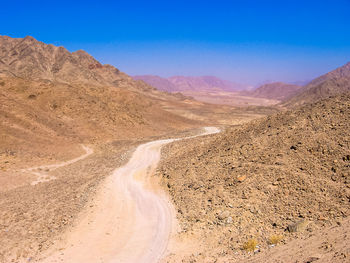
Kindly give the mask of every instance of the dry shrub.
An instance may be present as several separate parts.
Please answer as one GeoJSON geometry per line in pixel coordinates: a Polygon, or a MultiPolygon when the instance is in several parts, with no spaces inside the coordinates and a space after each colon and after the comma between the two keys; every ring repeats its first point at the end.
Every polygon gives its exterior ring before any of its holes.
{"type": "Polygon", "coordinates": [[[274,245],[276,245],[283,240],[283,236],[281,235],[271,235],[269,238],[269,244],[274,245]]]}
{"type": "Polygon", "coordinates": [[[243,249],[247,251],[252,252],[255,250],[257,245],[258,245],[258,241],[257,240],[253,238],[253,239],[248,240],[247,242],[243,244],[243,249]]]}

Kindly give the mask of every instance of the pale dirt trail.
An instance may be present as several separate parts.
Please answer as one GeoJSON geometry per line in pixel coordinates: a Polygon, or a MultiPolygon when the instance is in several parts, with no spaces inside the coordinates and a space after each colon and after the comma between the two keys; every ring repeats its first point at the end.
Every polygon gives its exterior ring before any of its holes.
{"type": "MultiPolygon", "coordinates": [[[[172,206],[164,192],[162,192],[152,180],[151,176],[160,159],[161,146],[179,139],[168,139],[150,142],[139,146],[134,153],[128,163],[124,166],[115,170],[111,176],[103,183],[95,199],[92,207],[87,210],[77,224],[63,239],[57,250],[40,262],[45,263],[53,262],[86,263],[144,263],[157,262],[164,256],[167,246],[175,217],[172,206]]],[[[198,136],[212,134],[220,131],[216,127],[208,127],[198,136]]]]}
{"type": "Polygon", "coordinates": [[[84,145],[81,145],[83,149],[85,152],[85,154],[73,159],[57,164],[46,165],[40,166],[24,169],[21,170],[21,172],[28,172],[37,176],[37,179],[31,182],[31,185],[35,185],[39,183],[48,182],[48,181],[56,179],[56,177],[52,175],[49,175],[48,172],[55,170],[58,168],[75,163],[86,158],[94,152],[93,149],[90,148],[84,145]]]}

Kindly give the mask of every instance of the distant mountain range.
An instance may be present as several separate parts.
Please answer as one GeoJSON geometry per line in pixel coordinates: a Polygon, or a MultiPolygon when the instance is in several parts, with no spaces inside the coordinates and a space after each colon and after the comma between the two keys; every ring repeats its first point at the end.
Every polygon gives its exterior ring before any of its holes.
{"type": "Polygon", "coordinates": [[[236,83],[230,81],[224,80],[214,76],[201,76],[197,77],[191,76],[175,76],[167,78],[163,78],[158,76],[150,75],[140,75],[132,77],[136,80],[142,80],[148,84],[160,90],[170,92],[184,92],[188,91],[195,92],[200,92],[207,91],[205,92],[220,91],[233,91],[246,90],[251,88],[250,86],[236,83]]]}
{"type": "Polygon", "coordinates": [[[170,92],[183,92],[184,94],[191,95],[201,100],[195,93],[209,93],[232,92],[241,96],[259,98],[270,99],[281,102],[283,106],[292,107],[316,101],[320,99],[345,92],[350,91],[350,62],[347,64],[317,78],[311,81],[297,82],[301,85],[278,82],[266,83],[253,90],[248,86],[235,83],[212,76],[193,77],[177,76],[166,78],[150,75],[136,76],[132,77],[137,80],[142,80],[148,84],[160,90],[170,92]]]}
{"type": "Polygon", "coordinates": [[[244,92],[244,95],[271,99],[275,99],[281,101],[283,106],[292,107],[314,102],[320,99],[350,91],[350,62],[342,66],[311,81],[303,86],[283,83],[281,82],[277,82],[265,84],[250,92],[244,92]]]}
{"type": "Polygon", "coordinates": [[[167,78],[150,75],[137,76],[131,77],[110,65],[103,65],[86,52],[81,50],[72,53],[63,47],[45,44],[29,36],[24,38],[13,38],[5,36],[0,36],[0,75],[16,77],[34,80],[44,80],[63,83],[84,83],[99,86],[115,86],[140,93],[149,96],[158,96],[152,87],[172,93],[182,92],[186,95],[196,97],[194,93],[202,95],[206,93],[219,94],[232,93],[250,97],[271,99],[282,102],[286,107],[293,107],[350,90],[350,63],[336,69],[309,82],[305,86],[278,82],[265,84],[253,90],[248,86],[221,79],[214,76],[202,76],[198,77],[188,76],[175,76],[167,78]],[[133,80],[142,80],[142,82],[133,80]]]}

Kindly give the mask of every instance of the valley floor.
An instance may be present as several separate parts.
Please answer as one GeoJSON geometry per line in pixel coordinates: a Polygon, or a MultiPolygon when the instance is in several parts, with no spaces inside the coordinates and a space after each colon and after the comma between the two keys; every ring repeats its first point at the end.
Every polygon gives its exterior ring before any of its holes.
{"type": "MultiPolygon", "coordinates": [[[[117,235],[119,246],[123,247],[123,240],[129,240],[131,232],[136,229],[132,222],[139,222],[139,228],[134,234],[146,232],[145,222],[150,218],[142,218],[129,213],[133,208],[134,203],[130,201],[128,206],[119,201],[129,198],[119,193],[124,191],[129,192],[130,189],[123,190],[118,188],[124,185],[121,181],[115,182],[116,178],[122,179],[124,174],[131,178],[133,169],[137,169],[135,176],[142,180],[147,180],[141,172],[152,173],[158,157],[160,144],[154,152],[138,153],[134,150],[141,144],[159,139],[180,138],[197,135],[201,131],[197,129],[181,132],[177,132],[163,136],[156,136],[146,139],[117,140],[101,145],[86,145],[75,147],[80,149],[71,153],[67,152],[66,161],[44,164],[40,161],[40,166],[35,166],[35,159],[30,168],[8,169],[0,174],[0,178],[4,183],[0,191],[0,262],[25,262],[43,259],[47,262],[71,262],[72,255],[77,255],[74,262],[82,262],[82,256],[90,255],[77,249],[70,253],[62,248],[69,249],[64,244],[68,241],[81,243],[83,234],[87,235],[85,241],[102,241],[97,238],[104,231],[103,235],[109,240],[114,239],[113,233],[117,235]],[[125,214],[125,224],[120,226],[119,230],[124,229],[125,239],[121,240],[121,232],[103,228],[107,215],[98,213],[95,208],[111,212],[111,228],[115,226],[113,219],[120,219],[120,214],[125,214]],[[153,162],[142,168],[141,163],[145,156],[151,157],[156,154],[155,159],[149,159],[153,162]],[[117,177],[111,174],[121,173],[116,168],[126,164],[129,159],[129,172],[125,171],[128,167],[123,168],[123,173],[117,177]],[[91,239],[92,220],[96,224],[101,223],[96,229],[96,237],[91,239]],[[134,162],[130,158],[136,153],[141,159],[134,158],[134,162]],[[110,200],[116,200],[114,210],[110,200]],[[116,185],[118,189],[111,190],[111,185],[116,185]],[[128,232],[125,227],[129,225],[132,229],[128,232]],[[101,220],[94,220],[98,214],[101,220]],[[101,204],[105,205],[105,209],[101,208],[101,204]],[[84,226],[79,229],[77,225],[84,226]]],[[[19,167],[25,167],[30,162],[26,161],[19,167]]],[[[92,251],[91,246],[79,245],[92,251]]],[[[94,257],[88,256],[94,263],[94,257]]],[[[151,199],[148,205],[153,206],[151,199]]],[[[108,245],[101,250],[107,250],[108,245]]],[[[159,185],[156,181],[153,186],[159,185]]],[[[15,160],[17,165],[20,160],[15,160]]],[[[105,258],[110,254],[106,253],[105,258]]]]}
{"type": "MultiPolygon", "coordinates": [[[[42,166],[39,172],[50,175],[51,180],[32,185],[39,178],[25,170],[8,171],[0,177],[10,183],[0,190],[0,262],[71,262],[95,262],[101,259],[97,253],[103,253],[103,262],[114,259],[111,244],[121,251],[126,248],[129,254],[121,254],[120,262],[133,262],[137,256],[143,262],[156,262],[162,253],[143,254],[147,249],[144,245],[155,239],[153,251],[165,252],[161,262],[348,262],[350,257],[349,234],[350,197],[349,178],[349,95],[322,101],[295,111],[284,112],[239,126],[222,128],[221,134],[198,137],[169,144],[163,148],[160,165],[156,169],[161,143],[150,147],[147,152],[134,151],[141,144],[159,139],[182,138],[198,134],[198,129],[144,139],[135,139],[115,141],[99,145],[89,145],[83,152],[80,145],[67,159],[73,160],[64,165],[42,166]],[[159,214],[150,213],[158,199],[153,195],[139,197],[134,193],[140,181],[165,200],[169,197],[175,209],[159,214]],[[158,223],[161,219],[174,222],[169,243],[160,242],[157,236],[152,236],[151,228],[165,226],[158,223]],[[142,202],[149,199],[146,210],[139,207],[138,213],[129,213],[138,203],[119,201],[133,197],[142,202]],[[129,182],[124,180],[132,179],[131,186],[125,193],[124,186],[129,182]],[[109,211],[110,223],[106,224],[107,218],[102,211],[109,211]],[[114,218],[124,223],[115,225],[114,218]],[[88,256],[89,251],[97,251],[93,256],[88,256]],[[141,245],[133,247],[133,240],[141,245]],[[162,218],[167,213],[174,216],[162,218]],[[128,176],[122,178],[123,170],[128,176]],[[115,226],[114,231],[110,230],[109,226],[115,226]],[[11,181],[11,175],[18,178],[11,181]],[[163,188],[154,187],[160,183],[163,188]],[[112,190],[113,185],[119,190],[112,190]],[[22,182],[15,187],[17,181],[22,182]],[[115,169],[124,165],[122,169],[115,169]]],[[[156,232],[169,235],[169,227],[156,232]]]]}

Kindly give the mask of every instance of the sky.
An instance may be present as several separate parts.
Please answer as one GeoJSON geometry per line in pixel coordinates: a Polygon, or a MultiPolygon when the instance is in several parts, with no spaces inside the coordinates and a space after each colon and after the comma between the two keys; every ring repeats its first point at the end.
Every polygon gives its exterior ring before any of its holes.
{"type": "Polygon", "coordinates": [[[254,85],[268,81],[282,81],[289,82],[310,80],[350,61],[350,0],[271,1],[267,0],[195,1],[188,0],[166,1],[102,1],[65,1],[19,1],[2,1],[0,12],[0,35],[7,35],[13,37],[24,37],[29,34],[40,41],[66,47],[69,51],[84,49],[102,63],[111,64],[130,75],[139,75],[150,74],[165,77],[176,75],[194,76],[211,75],[236,82],[254,85]]]}

